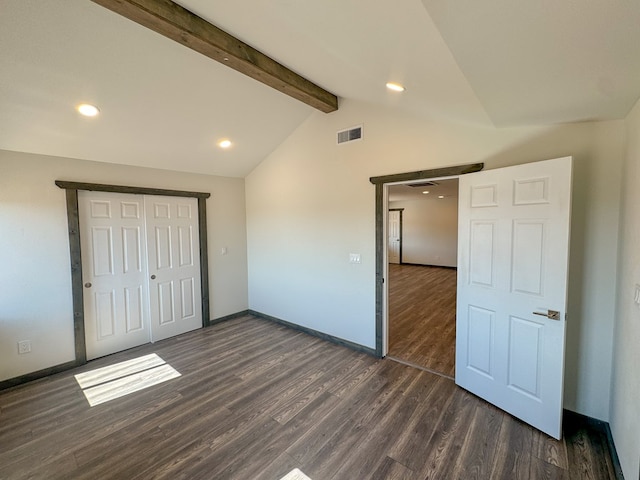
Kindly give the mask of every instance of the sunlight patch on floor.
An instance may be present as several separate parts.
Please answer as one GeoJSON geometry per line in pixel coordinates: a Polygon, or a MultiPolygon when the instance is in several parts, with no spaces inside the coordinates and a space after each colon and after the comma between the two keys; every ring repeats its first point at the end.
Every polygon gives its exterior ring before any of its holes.
{"type": "Polygon", "coordinates": [[[295,469],[288,473],[288,474],[281,478],[281,480],[312,480],[301,471],[297,468],[295,468],[295,469]]]}
{"type": "Polygon", "coordinates": [[[174,369],[155,353],[144,356],[109,366],[100,368],[87,372],[75,375],[75,377],[90,405],[95,406],[158,384],[182,375],[174,369]]]}

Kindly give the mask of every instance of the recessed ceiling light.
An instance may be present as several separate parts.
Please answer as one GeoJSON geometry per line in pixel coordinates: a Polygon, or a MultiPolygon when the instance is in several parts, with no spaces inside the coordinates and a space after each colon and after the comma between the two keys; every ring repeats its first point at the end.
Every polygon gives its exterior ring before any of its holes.
{"type": "Polygon", "coordinates": [[[428,194],[431,192],[427,191],[423,191],[422,194],[428,194]]]}
{"type": "Polygon", "coordinates": [[[231,147],[232,143],[230,140],[226,139],[225,139],[218,142],[218,146],[221,148],[226,149],[230,147],[231,147]]]}
{"type": "Polygon", "coordinates": [[[97,116],[99,112],[99,109],[95,106],[90,104],[82,103],[84,104],[79,104],[76,108],[79,113],[84,116],[91,117],[97,116]]]}
{"type": "Polygon", "coordinates": [[[438,196],[439,200],[440,199],[446,198],[442,195],[438,196]]]}
{"type": "Polygon", "coordinates": [[[401,92],[405,91],[405,87],[397,83],[392,82],[388,82],[387,84],[386,82],[386,87],[390,90],[397,92],[401,92]]]}

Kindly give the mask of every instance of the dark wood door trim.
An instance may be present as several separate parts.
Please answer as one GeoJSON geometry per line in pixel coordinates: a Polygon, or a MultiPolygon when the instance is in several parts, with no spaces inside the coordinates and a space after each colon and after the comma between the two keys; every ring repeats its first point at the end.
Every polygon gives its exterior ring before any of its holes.
{"type": "Polygon", "coordinates": [[[425,180],[446,177],[453,177],[482,170],[484,167],[484,163],[465,164],[464,165],[409,172],[382,176],[370,177],[370,182],[376,185],[381,184],[421,180],[425,180]]]}
{"type": "Polygon", "coordinates": [[[68,222],[68,227],[71,267],[72,291],[72,297],[74,328],[75,359],[77,364],[82,364],[86,363],[86,350],[84,317],[83,298],[83,289],[81,249],[79,216],[78,201],[78,190],[74,189],[66,189],[66,199],[68,222]]]}
{"type": "Polygon", "coordinates": [[[74,328],[75,361],[71,364],[75,366],[87,363],[86,353],[83,293],[82,264],[80,241],[80,228],[78,204],[78,190],[119,193],[197,198],[198,202],[200,265],[203,327],[211,326],[209,293],[206,206],[206,199],[210,197],[210,193],[194,192],[140,187],[72,182],[56,180],[55,184],[59,187],[66,190],[66,198],[71,268],[73,314],[74,328]]]}
{"type": "Polygon", "coordinates": [[[383,357],[383,330],[384,280],[384,253],[385,243],[384,216],[387,215],[388,205],[384,205],[384,185],[391,183],[434,179],[445,177],[454,177],[480,171],[484,168],[484,163],[475,163],[463,165],[410,172],[374,177],[370,177],[370,182],[375,185],[375,232],[376,258],[375,265],[376,273],[375,304],[376,330],[375,337],[376,345],[375,350],[378,357],[383,357]]]}
{"type": "Polygon", "coordinates": [[[95,191],[119,193],[133,194],[152,195],[184,197],[208,198],[212,195],[210,193],[202,192],[182,191],[178,190],[142,187],[88,183],[56,180],[55,183],[59,188],[70,190],[76,190],[95,191]]]}

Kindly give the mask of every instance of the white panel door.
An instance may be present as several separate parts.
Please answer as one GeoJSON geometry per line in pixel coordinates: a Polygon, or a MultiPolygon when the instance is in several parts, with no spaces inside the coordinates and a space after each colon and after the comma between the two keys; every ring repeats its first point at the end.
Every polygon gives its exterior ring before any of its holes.
{"type": "Polygon", "coordinates": [[[555,438],[561,437],[569,233],[572,159],[568,157],[460,176],[456,365],[456,383],[555,438]]]}
{"type": "Polygon", "coordinates": [[[144,237],[144,210],[143,197],[136,195],[117,195],[112,193],[79,191],[78,200],[81,234],[82,268],[84,288],[85,341],[88,359],[92,359],[149,342],[150,336],[148,309],[148,294],[146,276],[146,245],[144,237]]]}
{"type": "Polygon", "coordinates": [[[400,264],[401,226],[400,218],[401,212],[397,210],[388,211],[388,263],[400,264]]]}
{"type": "Polygon", "coordinates": [[[197,199],[191,198],[154,196],[146,196],[145,203],[147,234],[147,244],[149,260],[151,331],[152,341],[160,340],[202,327],[200,266],[197,199]]]}

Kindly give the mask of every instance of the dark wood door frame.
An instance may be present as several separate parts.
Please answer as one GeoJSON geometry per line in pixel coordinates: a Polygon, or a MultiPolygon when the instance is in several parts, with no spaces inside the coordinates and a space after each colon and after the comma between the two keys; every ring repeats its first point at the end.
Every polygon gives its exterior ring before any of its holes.
{"type": "Polygon", "coordinates": [[[384,216],[388,214],[388,205],[384,205],[384,188],[386,184],[423,180],[427,180],[446,177],[454,177],[480,171],[484,168],[484,163],[475,163],[463,165],[395,174],[383,176],[371,177],[370,182],[375,185],[375,230],[376,260],[375,264],[376,274],[375,310],[376,326],[375,340],[376,344],[375,350],[378,357],[383,357],[384,285],[384,257],[384,251],[386,243],[384,227],[384,216]]]}
{"type": "Polygon", "coordinates": [[[78,205],[78,190],[147,195],[154,195],[197,198],[198,204],[200,265],[203,327],[210,326],[209,307],[208,262],[206,209],[206,199],[210,197],[210,193],[193,192],[151,188],[98,184],[73,182],[56,180],[55,184],[59,187],[66,190],[66,198],[71,266],[73,313],[74,325],[75,360],[69,368],[87,363],[85,335],[83,292],[82,265],[80,242],[80,227],[78,205]]]}

